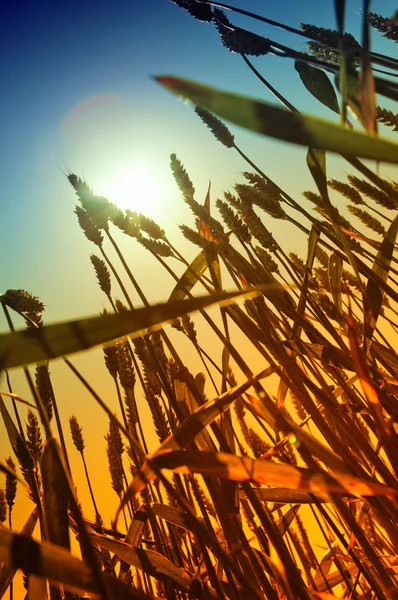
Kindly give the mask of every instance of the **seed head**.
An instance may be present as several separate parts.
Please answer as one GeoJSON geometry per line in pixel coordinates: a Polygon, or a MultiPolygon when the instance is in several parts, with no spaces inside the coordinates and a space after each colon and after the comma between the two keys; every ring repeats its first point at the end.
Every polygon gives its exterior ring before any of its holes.
{"type": "Polygon", "coordinates": [[[28,412],[28,420],[26,428],[27,432],[27,445],[28,449],[36,464],[40,463],[41,458],[43,451],[43,446],[40,427],[38,420],[35,414],[30,409],[28,412]]]}
{"type": "Polygon", "coordinates": [[[213,20],[220,35],[222,43],[230,52],[235,52],[241,54],[260,56],[268,54],[271,47],[270,40],[239,27],[234,26],[227,18],[223,11],[215,8],[213,12],[214,16],[213,20]]]}
{"type": "Polygon", "coordinates": [[[82,429],[79,424],[75,416],[71,416],[69,420],[72,440],[77,450],[81,453],[84,451],[85,445],[82,433],[82,429]]]}
{"type": "Polygon", "coordinates": [[[50,376],[48,365],[40,365],[36,367],[35,374],[35,380],[41,400],[47,413],[47,416],[50,422],[53,415],[54,395],[52,386],[50,376]]]}
{"type": "Polygon", "coordinates": [[[107,451],[109,470],[111,475],[112,487],[119,496],[123,493],[123,474],[122,455],[124,451],[124,448],[119,429],[115,421],[115,419],[111,418],[109,424],[109,432],[105,437],[107,444],[107,451]]]}
{"type": "Polygon", "coordinates": [[[187,173],[182,164],[173,152],[170,157],[170,164],[173,175],[178,186],[185,200],[193,199],[195,193],[195,189],[187,173]]]}
{"type": "MultiPolygon", "coordinates": [[[[11,515],[12,508],[14,504],[16,495],[17,487],[17,480],[14,476],[9,473],[6,473],[6,479],[5,494],[6,500],[9,508],[9,512],[11,515]]],[[[6,463],[15,473],[15,464],[10,456],[6,459],[6,463]]]]}
{"type": "Polygon", "coordinates": [[[45,305],[41,302],[39,298],[22,289],[9,289],[2,295],[0,297],[1,302],[15,311],[19,313],[30,315],[40,315],[45,309],[45,305]]]}
{"type": "Polygon", "coordinates": [[[216,138],[219,141],[228,148],[234,147],[234,137],[226,126],[217,118],[213,114],[206,110],[196,105],[195,110],[196,113],[210,130],[216,138]]]}
{"type": "Polygon", "coordinates": [[[79,206],[75,206],[75,213],[77,216],[79,224],[85,235],[87,239],[95,244],[100,247],[103,242],[103,238],[102,234],[100,230],[94,223],[87,211],[79,206]]]}
{"type": "Polygon", "coordinates": [[[0,489],[0,524],[4,523],[7,517],[7,505],[5,493],[3,489],[0,489]]]}
{"type": "Polygon", "coordinates": [[[207,22],[211,22],[213,17],[212,11],[210,5],[200,3],[195,0],[170,0],[175,4],[180,7],[184,9],[192,16],[200,21],[207,22]]]}
{"type": "Polygon", "coordinates": [[[107,266],[103,260],[95,255],[91,253],[90,259],[95,271],[100,288],[105,294],[109,299],[111,295],[111,280],[109,271],[107,266]]]}

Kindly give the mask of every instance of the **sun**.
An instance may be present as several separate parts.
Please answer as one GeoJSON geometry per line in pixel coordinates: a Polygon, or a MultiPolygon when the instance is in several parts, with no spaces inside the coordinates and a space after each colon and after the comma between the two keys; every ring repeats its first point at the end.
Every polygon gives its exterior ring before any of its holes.
{"type": "Polygon", "coordinates": [[[153,216],[162,212],[162,205],[165,201],[164,195],[166,182],[164,181],[165,177],[148,164],[120,164],[103,173],[103,175],[98,178],[96,187],[101,195],[105,196],[122,210],[129,209],[133,211],[153,216]]]}

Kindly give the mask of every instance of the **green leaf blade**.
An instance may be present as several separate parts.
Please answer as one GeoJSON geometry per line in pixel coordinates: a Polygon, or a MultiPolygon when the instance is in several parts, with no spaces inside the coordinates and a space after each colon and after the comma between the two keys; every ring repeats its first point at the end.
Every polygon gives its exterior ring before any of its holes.
{"type": "Polygon", "coordinates": [[[233,93],[225,92],[185,79],[168,76],[162,76],[155,78],[159,83],[174,93],[180,95],[212,112],[220,117],[258,133],[284,141],[301,145],[324,149],[333,152],[340,153],[393,163],[398,163],[398,145],[379,138],[374,138],[358,132],[348,130],[338,125],[333,124],[321,119],[299,113],[293,113],[268,103],[233,93]]]}

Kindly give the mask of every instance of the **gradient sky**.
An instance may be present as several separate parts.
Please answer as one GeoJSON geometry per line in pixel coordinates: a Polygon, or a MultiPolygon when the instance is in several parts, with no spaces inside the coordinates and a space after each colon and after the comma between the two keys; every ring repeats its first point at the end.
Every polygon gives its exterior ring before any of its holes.
{"type": "MultiPolygon", "coordinates": [[[[87,281],[88,252],[93,250],[76,225],[73,212],[74,194],[61,171],[69,169],[84,177],[98,193],[106,193],[111,175],[129,168],[152,173],[150,184],[161,189],[157,206],[148,205],[142,188],[131,194],[133,209],[151,213],[171,235],[176,234],[176,224],[193,220],[182,202],[169,170],[169,156],[173,151],[182,160],[198,191],[198,199],[205,196],[208,180],[212,181],[214,200],[235,183],[246,166],[234,152],[221,146],[190,109],[150,79],[155,74],[173,74],[265,99],[271,99],[267,91],[248,70],[241,58],[222,47],[214,26],[198,21],[168,0],[72,1],[66,3],[17,1],[8,4],[0,25],[0,69],[2,85],[1,104],[2,125],[0,152],[2,169],[1,204],[1,245],[3,289],[21,287],[41,296],[48,306],[48,319],[91,314],[96,281],[87,281]],[[83,285],[87,288],[84,296],[75,290],[83,285]]],[[[238,144],[274,179],[291,193],[297,194],[312,185],[303,162],[304,151],[231,127],[238,144]]],[[[267,56],[253,61],[275,87],[301,109],[335,119],[334,115],[319,105],[302,86],[290,60],[267,56]]],[[[297,27],[300,21],[334,27],[333,1],[320,3],[313,0],[298,3],[290,0],[281,3],[247,0],[244,7],[297,27]]],[[[233,22],[300,49],[304,48],[303,39],[229,12],[233,22]]],[[[347,28],[359,35],[361,1],[347,2],[347,28]]],[[[393,0],[375,2],[373,9],[389,16],[396,7],[393,0]]],[[[374,31],[379,50],[389,52],[397,49],[374,31]]],[[[160,291],[157,300],[165,297],[160,291]]]]}
{"type": "MultiPolygon", "coordinates": [[[[1,176],[0,220],[1,289],[23,288],[41,297],[47,306],[47,322],[95,314],[105,305],[91,269],[89,255],[94,249],[79,229],[74,212],[75,196],[63,173],[68,169],[85,178],[98,194],[108,193],[113,178],[129,171],[146,174],[146,183],[131,191],[131,208],[152,215],[189,258],[197,252],[183,240],[177,229],[178,223],[194,224],[193,216],[183,203],[169,169],[169,155],[174,151],[184,164],[196,188],[198,201],[203,200],[210,179],[213,202],[242,178],[240,173],[248,167],[237,154],[219,144],[189,107],[154,82],[150,76],[164,74],[183,76],[214,86],[272,101],[264,87],[254,78],[238,55],[230,54],[222,47],[215,26],[199,22],[168,0],[71,0],[67,2],[16,0],[4,6],[0,26],[1,131],[0,140],[1,176]],[[158,202],[152,205],[145,194],[157,188],[158,202]]],[[[316,190],[305,165],[305,150],[274,142],[231,126],[238,145],[276,182],[299,200],[304,189],[316,190]]],[[[334,28],[333,0],[267,2],[263,0],[230,1],[234,4],[298,28],[299,21],[334,28]]],[[[337,121],[336,116],[320,106],[301,85],[291,61],[268,56],[253,61],[267,79],[299,109],[337,121]]],[[[154,270],[145,252],[131,240],[122,240],[125,254],[150,301],[166,300],[174,286],[170,278],[154,270]]],[[[230,21],[300,50],[305,48],[303,39],[229,12],[230,21]]],[[[304,252],[304,240],[297,237],[296,232],[273,221],[269,226],[285,249],[304,252]]],[[[57,391],[66,417],[80,409],[80,389],[75,381],[57,391]]],[[[361,1],[347,1],[347,29],[360,39],[361,1]]],[[[375,50],[387,53],[396,52],[397,46],[372,31],[375,50]]],[[[396,9],[395,0],[382,0],[373,3],[371,9],[389,17],[396,9]]],[[[331,157],[329,175],[341,178],[347,167],[338,159],[331,157]]],[[[79,360],[89,371],[101,367],[97,353],[79,360]]],[[[59,361],[51,368],[60,381],[67,375],[59,361]]],[[[88,411],[82,415],[83,425],[89,428],[94,413],[88,411]]],[[[100,387],[103,395],[113,394],[109,380],[100,387]]],[[[7,452],[0,441],[0,458],[7,452]]]]}

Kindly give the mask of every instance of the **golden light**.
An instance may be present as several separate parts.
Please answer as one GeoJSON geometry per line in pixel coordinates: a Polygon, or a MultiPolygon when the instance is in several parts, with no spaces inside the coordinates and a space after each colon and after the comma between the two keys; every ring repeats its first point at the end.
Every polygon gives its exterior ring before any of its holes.
{"type": "Polygon", "coordinates": [[[105,196],[123,210],[129,209],[136,212],[142,213],[148,216],[154,216],[159,215],[162,211],[162,206],[165,201],[165,192],[167,183],[163,174],[157,173],[155,169],[147,164],[134,164],[130,163],[122,164],[118,163],[115,167],[107,171],[101,176],[96,179],[96,190],[98,194],[105,196]]]}

